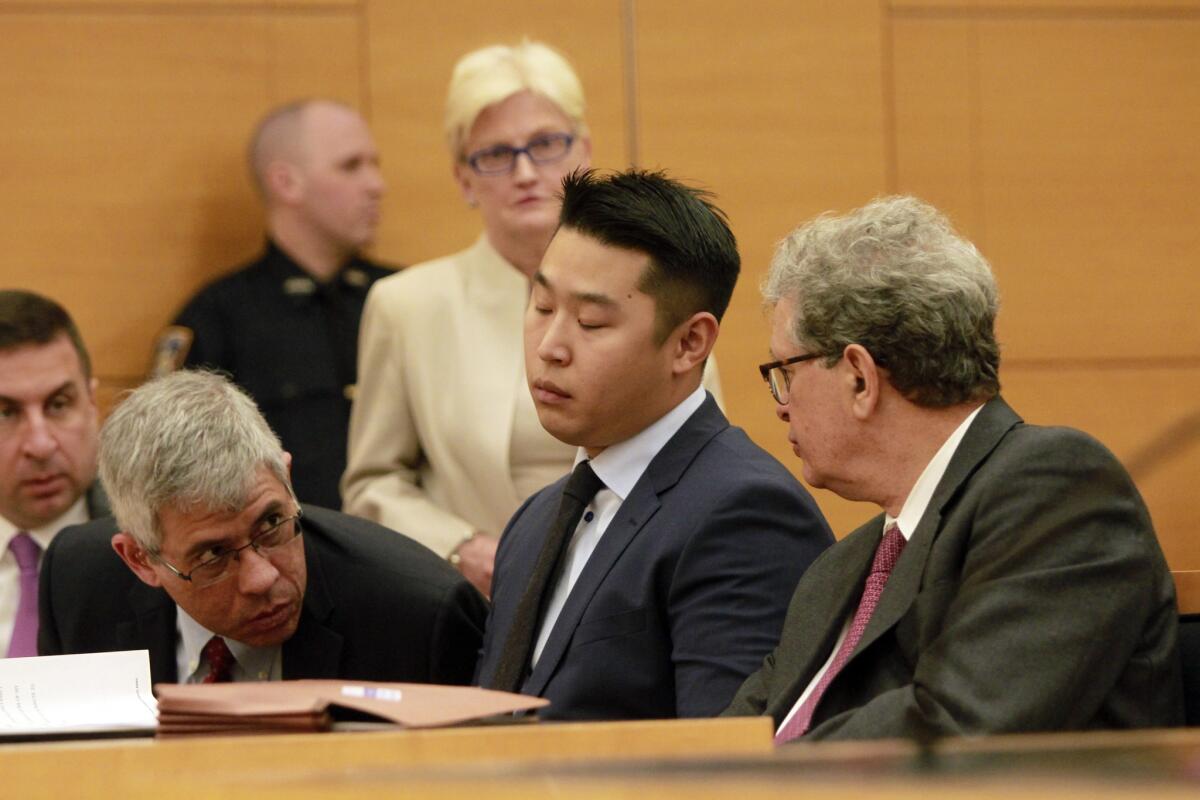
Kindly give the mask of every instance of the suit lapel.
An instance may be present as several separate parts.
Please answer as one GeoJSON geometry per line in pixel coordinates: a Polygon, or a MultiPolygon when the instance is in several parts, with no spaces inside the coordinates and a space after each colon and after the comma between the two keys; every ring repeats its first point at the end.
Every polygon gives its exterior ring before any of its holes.
{"type": "Polygon", "coordinates": [[[134,615],[133,619],[118,623],[115,632],[118,649],[127,650],[149,650],[152,683],[173,683],[178,682],[176,656],[176,606],[165,591],[147,585],[138,580],[130,587],[129,600],[134,615]]]}
{"type": "Polygon", "coordinates": [[[309,538],[304,541],[307,572],[307,582],[301,616],[296,632],[284,644],[282,650],[282,673],[284,679],[338,679],[343,646],[343,637],[326,626],[334,607],[315,542],[316,538],[309,538]]]}
{"type": "Polygon", "coordinates": [[[729,424],[709,394],[702,405],[684,424],[652,460],[604,532],[567,598],[535,668],[521,691],[540,696],[565,654],[577,627],[592,598],[626,549],[644,530],[661,506],[660,496],[676,485],[701,448],[729,424]]]}
{"type": "Polygon", "coordinates": [[[795,677],[781,692],[774,694],[776,704],[766,710],[780,722],[830,654],[846,621],[854,612],[861,597],[865,581],[881,536],[883,516],[879,515],[861,526],[842,540],[829,553],[837,559],[821,564],[819,570],[810,569],[803,577],[804,595],[797,598],[799,605],[794,611],[798,618],[795,624],[788,623],[793,629],[820,633],[820,635],[801,638],[794,654],[779,653],[776,658],[796,665],[786,671],[795,677]]]}
{"type": "Polygon", "coordinates": [[[928,556],[940,529],[943,509],[1009,430],[1021,420],[999,396],[984,406],[963,437],[934,493],[926,510],[899,559],[855,652],[855,656],[898,622],[907,611],[918,593],[928,556]]]}
{"type": "MultiPolygon", "coordinates": [[[[466,312],[459,320],[463,333],[465,363],[455,366],[447,365],[447,369],[469,369],[475,374],[473,382],[482,387],[504,387],[495,391],[483,392],[471,406],[478,420],[472,427],[477,437],[472,445],[480,451],[480,459],[485,463],[508,464],[517,392],[509,390],[517,383],[524,381],[522,332],[525,307],[528,299],[528,281],[482,238],[472,249],[463,275],[466,312]]],[[[518,496],[509,471],[505,471],[491,487],[479,487],[487,493],[502,493],[507,499],[503,506],[516,507],[524,498],[518,496]]]]}

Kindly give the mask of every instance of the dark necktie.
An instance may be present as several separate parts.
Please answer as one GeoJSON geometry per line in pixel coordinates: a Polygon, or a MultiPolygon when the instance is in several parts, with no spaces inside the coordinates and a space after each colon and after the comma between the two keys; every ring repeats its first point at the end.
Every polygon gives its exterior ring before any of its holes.
{"type": "Polygon", "coordinates": [[[518,691],[524,679],[531,655],[531,649],[545,602],[567,545],[570,541],[587,505],[603,485],[586,460],[576,466],[565,487],[555,522],[545,539],[532,573],[518,604],[511,628],[502,650],[491,688],[506,691],[518,691]]]}
{"type": "Polygon", "coordinates": [[[775,743],[782,744],[806,733],[810,726],[814,711],[824,692],[845,665],[859,642],[876,607],[885,585],[907,541],[894,523],[885,532],[877,549],[864,588],[863,594],[848,631],[834,658],[818,683],[803,704],[781,730],[776,734],[775,743]]]}
{"type": "Polygon", "coordinates": [[[219,636],[213,636],[204,647],[202,651],[209,666],[209,673],[202,679],[202,683],[223,683],[232,681],[232,670],[236,661],[224,640],[219,636]]]}
{"type": "Polygon", "coordinates": [[[19,597],[12,635],[7,653],[7,657],[37,656],[38,611],[38,563],[42,549],[29,533],[22,531],[13,537],[9,543],[9,548],[13,553],[19,569],[19,597]]]}

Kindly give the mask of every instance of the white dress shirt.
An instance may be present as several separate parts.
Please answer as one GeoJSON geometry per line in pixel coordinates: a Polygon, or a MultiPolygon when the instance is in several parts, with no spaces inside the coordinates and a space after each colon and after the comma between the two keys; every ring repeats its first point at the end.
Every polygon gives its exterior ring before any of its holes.
{"type": "MultiPolygon", "coordinates": [[[[606,448],[590,462],[592,469],[604,484],[586,509],[567,548],[563,568],[548,602],[546,612],[538,632],[531,663],[535,666],[572,589],[608,526],[652,460],[705,401],[706,390],[701,386],[665,415],[631,438],[606,448]]],[[[586,452],[581,448],[576,455],[575,464],[587,459],[586,452]]]]}
{"type": "MultiPolygon", "coordinates": [[[[924,515],[931,499],[962,439],[982,407],[981,404],[965,418],[946,440],[928,463],[908,495],[899,515],[894,518],[886,514],[881,534],[894,522],[907,543],[924,515]]],[[[776,734],[784,728],[811,694],[829,668],[848,633],[853,617],[853,611],[845,621],[841,631],[825,662],[812,679],[777,729],[776,734]]]]}
{"type": "MultiPolygon", "coordinates": [[[[182,609],[177,606],[177,674],[180,683],[200,683],[209,673],[209,666],[202,656],[202,650],[214,634],[192,618],[182,609]]],[[[282,646],[262,648],[254,647],[222,636],[235,660],[231,675],[234,682],[276,681],[282,679],[282,646]]]]}
{"type": "MultiPolygon", "coordinates": [[[[20,573],[15,557],[9,549],[9,542],[22,530],[0,515],[0,657],[7,653],[15,621],[20,595],[19,577],[20,573]]],[[[51,523],[28,531],[44,553],[59,530],[72,525],[80,524],[89,521],[85,496],[81,496],[65,513],[51,523]]]]}

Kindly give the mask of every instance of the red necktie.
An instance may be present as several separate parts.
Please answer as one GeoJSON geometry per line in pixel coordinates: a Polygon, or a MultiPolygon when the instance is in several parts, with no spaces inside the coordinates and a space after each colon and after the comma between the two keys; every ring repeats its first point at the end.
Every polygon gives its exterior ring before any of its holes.
{"type": "Polygon", "coordinates": [[[220,683],[232,681],[232,670],[235,663],[234,657],[223,639],[218,636],[213,636],[204,647],[202,651],[209,666],[209,673],[203,678],[202,683],[220,683]]]}
{"type": "Polygon", "coordinates": [[[7,657],[24,657],[37,656],[38,611],[38,564],[42,548],[27,532],[21,531],[9,541],[9,548],[13,553],[19,569],[19,597],[12,635],[7,653],[7,657]]]}
{"type": "Polygon", "coordinates": [[[847,662],[859,642],[876,607],[891,572],[907,541],[894,523],[886,530],[876,551],[873,562],[865,583],[863,594],[846,636],[829,666],[803,704],[775,737],[775,744],[782,744],[802,735],[809,729],[814,711],[824,692],[847,662]]]}

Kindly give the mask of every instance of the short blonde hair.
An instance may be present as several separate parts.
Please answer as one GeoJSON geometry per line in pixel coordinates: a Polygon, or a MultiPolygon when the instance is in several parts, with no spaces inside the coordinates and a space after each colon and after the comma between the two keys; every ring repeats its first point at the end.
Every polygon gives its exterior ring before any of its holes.
{"type": "Polygon", "coordinates": [[[522,91],[532,91],[552,101],[577,127],[579,133],[587,131],[583,119],[585,104],[581,82],[571,66],[563,56],[545,44],[527,39],[514,46],[492,45],[466,54],[455,64],[447,96],[444,125],[447,143],[454,158],[459,161],[466,155],[461,150],[475,120],[484,109],[522,91]]]}

